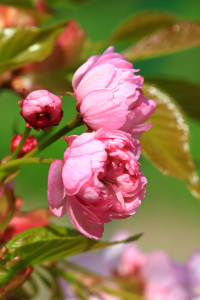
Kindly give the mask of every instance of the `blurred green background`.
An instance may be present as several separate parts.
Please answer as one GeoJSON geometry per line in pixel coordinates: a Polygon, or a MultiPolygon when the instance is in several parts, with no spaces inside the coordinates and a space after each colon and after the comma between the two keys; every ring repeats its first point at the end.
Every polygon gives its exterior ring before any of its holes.
{"type": "MultiPolygon", "coordinates": [[[[184,261],[196,248],[200,248],[200,204],[191,195],[187,189],[185,183],[174,178],[161,175],[146,158],[140,157],[141,168],[148,180],[146,196],[136,215],[125,220],[115,221],[105,225],[104,239],[108,239],[117,229],[129,229],[133,234],[143,232],[144,235],[138,243],[144,251],[159,249],[165,250],[176,259],[184,261]]],[[[200,1],[178,0],[163,1],[107,0],[92,0],[75,7],[57,4],[57,20],[76,19],[85,30],[92,41],[96,41],[107,38],[114,29],[123,21],[132,15],[149,10],[170,12],[183,19],[200,20],[200,1]]],[[[133,66],[140,69],[140,75],[164,75],[174,78],[180,78],[200,83],[200,70],[199,65],[200,47],[168,56],[137,63],[133,66]]],[[[22,196],[24,200],[23,210],[26,210],[48,205],[46,193],[47,185],[48,166],[32,165],[22,167],[20,174],[15,182],[16,194],[22,196]]],[[[23,132],[24,128],[24,121],[19,115],[20,107],[16,104],[20,97],[11,92],[2,90],[0,94],[0,107],[1,113],[0,124],[1,128],[0,135],[1,144],[0,153],[2,158],[8,154],[14,126],[23,132]]],[[[190,126],[191,136],[190,140],[191,150],[199,172],[200,168],[200,155],[199,151],[200,141],[200,124],[187,118],[190,126]]],[[[42,157],[61,158],[66,148],[66,143],[62,139],[41,153],[42,157]]],[[[59,127],[65,124],[76,114],[75,107],[75,102],[72,97],[64,96],[63,103],[64,117],[59,127]]],[[[60,218],[51,218],[54,223],[71,226],[67,216],[60,218]]],[[[71,133],[80,134],[85,128],[81,128],[71,133]]],[[[190,90],[188,90],[188,101],[190,101],[190,90]]],[[[200,95],[195,95],[200,99],[200,95]]],[[[36,137],[39,134],[35,132],[36,137]]]]}

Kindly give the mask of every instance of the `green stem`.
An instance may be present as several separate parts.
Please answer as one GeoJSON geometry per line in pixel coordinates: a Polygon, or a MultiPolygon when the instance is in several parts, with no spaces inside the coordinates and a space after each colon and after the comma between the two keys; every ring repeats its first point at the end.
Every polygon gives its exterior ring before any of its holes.
{"type": "Polygon", "coordinates": [[[4,171],[15,169],[16,169],[22,165],[27,164],[48,164],[48,165],[55,161],[57,159],[49,158],[34,157],[28,158],[24,158],[24,157],[20,159],[16,159],[8,162],[7,163],[0,166],[0,176],[1,178],[1,173],[4,174],[4,171]]]}
{"type": "Polygon", "coordinates": [[[22,137],[19,144],[13,154],[11,155],[10,160],[10,161],[13,160],[18,157],[19,154],[26,140],[29,135],[31,128],[25,127],[25,129],[22,137]]]}
{"type": "Polygon", "coordinates": [[[80,115],[81,114],[77,114],[72,120],[57,132],[48,138],[43,142],[40,144],[30,152],[26,155],[23,157],[32,157],[36,155],[40,152],[46,148],[54,142],[73,129],[83,124],[82,119],[80,115]]]}

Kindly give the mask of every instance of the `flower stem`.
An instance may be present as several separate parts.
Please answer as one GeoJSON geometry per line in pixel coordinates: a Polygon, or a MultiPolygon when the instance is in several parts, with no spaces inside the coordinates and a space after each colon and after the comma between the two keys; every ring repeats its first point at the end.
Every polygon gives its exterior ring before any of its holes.
{"type": "Polygon", "coordinates": [[[73,129],[83,124],[80,114],[77,114],[72,120],[57,132],[51,136],[41,143],[35,148],[30,152],[23,157],[32,157],[36,155],[40,152],[46,148],[54,142],[73,129]]]}
{"type": "Polygon", "coordinates": [[[28,158],[22,157],[24,158],[17,159],[7,162],[7,163],[0,166],[0,179],[1,177],[1,172],[3,175],[4,171],[12,169],[16,169],[22,165],[27,164],[48,164],[48,165],[52,163],[52,162],[56,160],[52,158],[48,158],[34,157],[28,158]]]}
{"type": "Polygon", "coordinates": [[[28,136],[30,132],[31,128],[25,127],[25,129],[22,137],[19,144],[16,149],[13,153],[10,158],[10,161],[13,160],[18,157],[19,154],[28,136]]]}

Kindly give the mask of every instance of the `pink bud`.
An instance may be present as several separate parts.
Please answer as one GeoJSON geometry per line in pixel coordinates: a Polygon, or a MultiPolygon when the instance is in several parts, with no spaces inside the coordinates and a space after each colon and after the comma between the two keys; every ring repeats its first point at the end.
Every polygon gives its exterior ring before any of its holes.
{"type": "Polygon", "coordinates": [[[33,128],[37,130],[41,129],[47,131],[52,127],[50,126],[55,126],[59,124],[62,118],[63,114],[62,107],[62,103],[59,97],[53,94],[46,90],[39,90],[31,92],[25,99],[18,102],[18,103],[22,108],[21,113],[20,111],[21,116],[25,119],[27,127],[33,128]]]}
{"type": "MultiPolygon", "coordinates": [[[[19,157],[21,157],[33,150],[37,145],[37,139],[32,135],[30,135],[26,140],[18,156],[19,157]]],[[[16,133],[13,138],[11,140],[10,149],[12,153],[15,151],[19,144],[23,135],[21,134],[17,135],[16,133]]]]}

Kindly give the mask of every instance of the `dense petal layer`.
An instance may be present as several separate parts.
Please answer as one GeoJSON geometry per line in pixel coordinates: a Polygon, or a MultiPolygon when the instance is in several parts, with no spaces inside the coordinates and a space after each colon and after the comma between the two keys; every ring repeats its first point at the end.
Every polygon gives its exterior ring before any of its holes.
{"type": "Polygon", "coordinates": [[[125,122],[128,109],[126,104],[126,100],[123,96],[114,98],[113,93],[110,91],[103,89],[99,91],[93,91],[86,95],[82,102],[80,107],[83,118],[87,125],[91,128],[95,130],[102,128],[111,130],[120,128],[125,122]]]}

